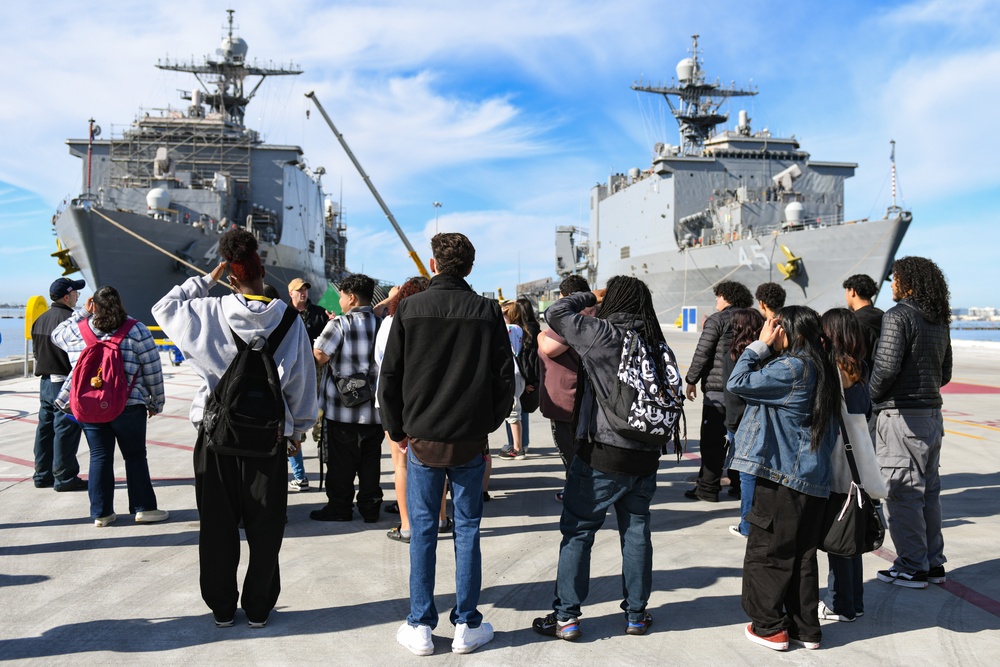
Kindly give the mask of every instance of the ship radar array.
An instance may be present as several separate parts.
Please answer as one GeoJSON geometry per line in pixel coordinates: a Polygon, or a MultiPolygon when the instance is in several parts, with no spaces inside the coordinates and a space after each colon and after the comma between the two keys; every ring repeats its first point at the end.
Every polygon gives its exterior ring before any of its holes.
{"type": "Polygon", "coordinates": [[[277,66],[269,62],[268,66],[258,65],[256,60],[250,65],[246,60],[248,45],[243,39],[233,33],[233,10],[228,10],[228,32],[216,54],[220,59],[206,58],[200,63],[185,61],[158,60],[156,67],[163,70],[192,73],[203,87],[204,96],[186,95],[182,97],[199,106],[202,100],[208,104],[213,112],[222,114],[232,122],[242,126],[246,107],[266,77],[303,74],[303,70],[293,63],[287,66],[277,66]],[[244,94],[244,79],[250,76],[259,76],[260,78],[249,93],[244,94]],[[207,83],[201,76],[209,78],[207,83]]]}
{"type": "Polygon", "coordinates": [[[639,81],[630,86],[633,91],[662,94],[679,124],[682,143],[682,151],[686,156],[700,153],[706,140],[713,134],[715,127],[728,119],[728,114],[720,113],[717,108],[729,97],[752,96],[757,95],[758,90],[721,86],[717,79],[714,83],[706,82],[698,49],[698,35],[692,35],[691,57],[682,59],[676,66],[676,81],[670,84],[658,86],[639,81]],[[671,96],[679,98],[676,106],[671,96]]]}

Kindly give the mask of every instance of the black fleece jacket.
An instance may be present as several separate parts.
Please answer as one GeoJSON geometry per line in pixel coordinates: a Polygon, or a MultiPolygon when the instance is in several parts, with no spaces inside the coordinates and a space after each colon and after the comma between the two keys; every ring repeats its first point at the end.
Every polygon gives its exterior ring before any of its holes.
{"type": "Polygon", "coordinates": [[[379,391],[382,423],[392,440],[399,441],[407,436],[442,442],[456,442],[487,436],[501,425],[512,408],[514,387],[514,360],[505,324],[498,302],[477,295],[463,278],[440,274],[433,277],[427,290],[402,300],[393,319],[380,372],[379,391]]]}

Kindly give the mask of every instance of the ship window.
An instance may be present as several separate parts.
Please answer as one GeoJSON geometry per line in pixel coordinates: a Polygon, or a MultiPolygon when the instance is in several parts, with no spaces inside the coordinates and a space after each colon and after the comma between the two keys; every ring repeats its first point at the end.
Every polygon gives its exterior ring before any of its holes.
{"type": "Polygon", "coordinates": [[[625,259],[630,257],[630,246],[623,246],[620,250],[620,257],[621,259],[625,259]]]}

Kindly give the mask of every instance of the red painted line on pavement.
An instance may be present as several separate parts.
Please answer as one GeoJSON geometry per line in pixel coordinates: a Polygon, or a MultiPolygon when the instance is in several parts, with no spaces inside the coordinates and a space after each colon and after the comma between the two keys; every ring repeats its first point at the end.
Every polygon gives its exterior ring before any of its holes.
{"type": "MultiPolygon", "coordinates": [[[[949,578],[944,584],[939,585],[940,588],[965,601],[993,615],[1000,617],[1000,602],[949,578]]],[[[896,559],[896,553],[887,548],[881,548],[872,553],[891,563],[896,559]]]]}
{"type": "Polygon", "coordinates": [[[940,389],[941,394],[1000,394],[1000,387],[951,382],[940,389]]]}
{"type": "Polygon", "coordinates": [[[0,454],[0,461],[11,463],[28,467],[34,469],[34,462],[23,459],[18,458],[0,454]]]}
{"type": "Polygon", "coordinates": [[[178,449],[186,451],[193,451],[193,446],[181,445],[180,444],[157,441],[147,440],[147,444],[155,445],[170,448],[178,449]]]}

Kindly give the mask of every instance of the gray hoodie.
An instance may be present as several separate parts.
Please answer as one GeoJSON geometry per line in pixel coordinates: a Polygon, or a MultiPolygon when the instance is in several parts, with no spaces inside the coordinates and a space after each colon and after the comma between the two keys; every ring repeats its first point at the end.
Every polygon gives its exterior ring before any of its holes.
{"type": "MultiPolygon", "coordinates": [[[[238,352],[229,328],[247,342],[255,335],[266,336],[275,329],[282,318],[286,305],[277,299],[267,303],[232,294],[220,298],[207,296],[216,282],[209,276],[191,278],[173,289],[152,307],[152,314],[167,336],[181,351],[204,383],[198,390],[192,402],[189,419],[196,424],[201,422],[206,400],[238,352]]],[[[318,412],[315,367],[311,344],[301,318],[296,318],[274,356],[282,387],[286,411],[284,435],[300,441],[304,433],[316,423],[318,412]]]]}

